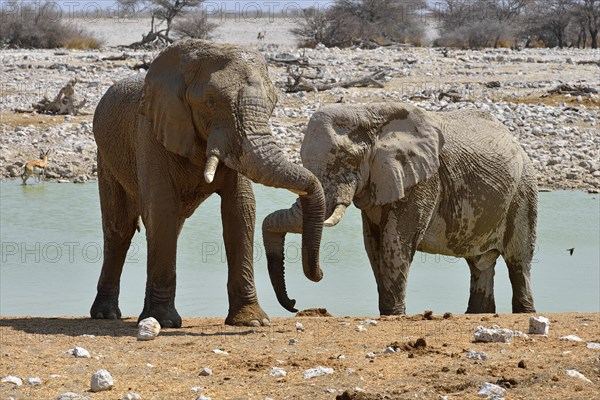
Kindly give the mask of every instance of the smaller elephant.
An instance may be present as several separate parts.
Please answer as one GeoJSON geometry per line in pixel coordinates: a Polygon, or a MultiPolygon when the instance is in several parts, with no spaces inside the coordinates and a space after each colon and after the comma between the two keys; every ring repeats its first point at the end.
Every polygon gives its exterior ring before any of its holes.
{"type": "MultiPolygon", "coordinates": [[[[466,258],[471,274],[470,296],[466,313],[495,313],[493,285],[494,269],[497,258],[502,255],[507,264],[513,292],[512,312],[535,312],[530,283],[530,270],[536,236],[537,204],[537,183],[532,163],[508,130],[488,113],[474,110],[447,112],[428,112],[411,105],[402,103],[382,103],[366,105],[332,105],[321,108],[310,118],[301,150],[302,163],[321,181],[325,194],[327,219],[324,226],[334,226],[340,221],[346,208],[353,202],[362,212],[364,244],[374,273],[379,295],[379,310],[382,315],[405,314],[405,296],[409,267],[417,250],[429,253],[466,258]]],[[[295,301],[288,298],[284,277],[284,239],[287,232],[302,233],[302,207],[298,200],[290,209],[277,211],[267,216],[263,223],[263,235],[271,280],[279,301],[289,311],[295,311],[295,301]]]]}

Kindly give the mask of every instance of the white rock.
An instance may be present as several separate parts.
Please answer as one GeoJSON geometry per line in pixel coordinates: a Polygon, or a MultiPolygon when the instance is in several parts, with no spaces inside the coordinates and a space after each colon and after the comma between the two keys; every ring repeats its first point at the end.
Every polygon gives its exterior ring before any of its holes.
{"type": "Polygon", "coordinates": [[[303,374],[304,379],[311,379],[317,377],[323,376],[329,374],[333,374],[334,372],[333,368],[330,368],[319,366],[318,367],[310,369],[304,371],[303,374]]]}
{"type": "Polygon", "coordinates": [[[110,390],[113,388],[114,384],[111,374],[105,369],[101,369],[94,374],[91,379],[91,392],[97,392],[110,390]]]}
{"type": "Polygon", "coordinates": [[[488,358],[487,354],[484,352],[469,351],[466,355],[466,358],[469,359],[483,360],[487,360],[488,358]]]}
{"type": "Polygon", "coordinates": [[[364,332],[368,330],[362,325],[357,325],[355,329],[358,332],[364,332]]]}
{"type": "Polygon", "coordinates": [[[549,319],[541,316],[539,317],[535,317],[531,316],[529,323],[529,333],[531,334],[548,335],[550,323],[549,319]]]}
{"type": "Polygon", "coordinates": [[[214,352],[212,353],[223,355],[228,355],[228,352],[218,349],[215,349],[211,351],[214,352]]]}
{"type": "Polygon", "coordinates": [[[296,322],[295,325],[295,329],[300,332],[304,332],[305,330],[305,329],[301,323],[300,322],[296,322]]]}
{"type": "Polygon", "coordinates": [[[492,399],[495,400],[500,400],[504,398],[506,391],[506,389],[492,383],[484,382],[480,390],[477,394],[479,397],[492,399]]]}
{"type": "Polygon", "coordinates": [[[589,383],[592,383],[592,381],[590,380],[581,373],[576,370],[571,369],[566,371],[566,374],[571,377],[577,378],[585,381],[589,383]]]}
{"type": "Polygon", "coordinates": [[[191,393],[196,393],[200,391],[204,390],[204,387],[198,386],[194,387],[193,386],[190,390],[191,393]]]}
{"type": "Polygon", "coordinates": [[[22,379],[18,377],[14,376],[7,376],[0,381],[2,383],[11,383],[15,385],[16,386],[21,386],[23,383],[22,379]]]}
{"type": "Polygon", "coordinates": [[[66,392],[58,395],[55,400],[91,400],[90,397],[84,396],[83,395],[71,392],[66,392]]]}
{"type": "Polygon", "coordinates": [[[564,341],[570,341],[581,342],[582,340],[582,339],[575,335],[568,335],[566,336],[560,337],[559,340],[564,341]]]}
{"type": "Polygon", "coordinates": [[[293,338],[289,340],[288,344],[291,345],[296,345],[298,342],[298,340],[294,338],[293,338]]]}
{"type": "Polygon", "coordinates": [[[138,327],[137,339],[141,341],[153,340],[160,334],[161,327],[158,321],[154,317],[146,318],[139,322],[138,327]]]}
{"type": "Polygon", "coordinates": [[[77,358],[90,358],[90,354],[85,348],[79,347],[75,347],[75,348],[68,350],[67,353],[77,358]]]}
{"type": "Polygon", "coordinates": [[[376,356],[374,352],[369,352],[367,353],[366,354],[366,358],[370,359],[374,359],[376,356]]]}
{"type": "Polygon", "coordinates": [[[211,376],[213,373],[211,369],[205,367],[204,369],[203,367],[199,373],[200,376],[211,376]]]}
{"type": "Polygon", "coordinates": [[[273,367],[271,371],[269,371],[268,375],[272,377],[283,377],[287,375],[287,373],[284,369],[276,367],[273,367]]]}
{"type": "Polygon", "coordinates": [[[367,319],[362,322],[363,325],[372,326],[377,326],[378,322],[378,321],[370,319],[367,319]]]}
{"type": "Polygon", "coordinates": [[[589,342],[586,346],[589,349],[593,349],[600,350],[600,343],[589,342]]]}
{"type": "Polygon", "coordinates": [[[138,394],[134,392],[130,392],[123,396],[123,400],[140,400],[142,399],[141,395],[138,394]]]}
{"type": "Polygon", "coordinates": [[[474,340],[477,342],[497,342],[510,343],[510,340],[514,337],[522,337],[527,338],[527,335],[519,331],[502,328],[495,325],[490,328],[485,328],[481,326],[478,326],[474,334],[474,340]]]}
{"type": "Polygon", "coordinates": [[[195,400],[211,400],[211,398],[203,395],[202,394],[197,397],[196,398],[195,400]]]}
{"type": "Polygon", "coordinates": [[[31,386],[37,386],[42,384],[43,383],[41,379],[42,378],[36,377],[31,377],[27,379],[27,384],[31,386]]]}
{"type": "Polygon", "coordinates": [[[396,352],[393,347],[387,347],[381,352],[384,354],[392,354],[396,353],[396,352]]]}

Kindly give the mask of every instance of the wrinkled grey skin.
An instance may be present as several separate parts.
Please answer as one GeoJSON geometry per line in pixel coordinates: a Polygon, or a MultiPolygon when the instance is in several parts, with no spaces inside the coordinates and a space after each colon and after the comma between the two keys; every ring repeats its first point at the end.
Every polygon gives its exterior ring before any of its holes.
{"type": "MultiPolygon", "coordinates": [[[[318,177],[325,191],[327,216],[334,214],[324,225],[331,225],[340,205],[348,207],[352,202],[361,210],[365,247],[374,272],[379,294],[379,310],[382,315],[404,314],[406,286],[409,268],[416,251],[466,258],[471,272],[471,287],[467,313],[495,313],[493,282],[496,259],[502,255],[507,264],[513,291],[512,312],[535,312],[530,282],[530,270],[536,234],[537,204],[537,184],[531,162],[507,129],[485,112],[471,110],[433,113],[402,103],[382,103],[369,105],[334,105],[321,108],[310,119],[301,150],[302,163],[318,177]]],[[[271,213],[263,222],[263,233],[272,283],[281,304],[291,312],[296,301],[288,299],[284,280],[283,247],[285,232],[302,232],[302,206],[297,202],[292,208],[271,213]]]]}
{"type": "MultiPolygon", "coordinates": [[[[301,195],[303,207],[308,210],[303,223],[308,227],[306,235],[311,249],[318,248],[324,215],[323,189],[312,173],[289,162],[277,145],[267,123],[277,102],[276,92],[268,77],[266,62],[259,53],[228,45],[218,45],[196,40],[187,40],[176,43],[163,51],[153,62],[147,74],[124,80],[113,85],[101,99],[94,116],[94,134],[98,147],[98,174],[104,238],[104,260],[91,313],[92,318],[114,319],[121,316],[118,304],[120,278],[125,257],[140,216],[146,229],[148,252],[145,303],[140,319],[152,316],[164,327],[180,327],[181,319],[175,307],[177,239],[184,222],[204,200],[216,192],[221,198],[221,214],[228,267],[228,284],[229,310],[225,323],[240,325],[268,324],[268,317],[258,304],[253,275],[253,244],[255,221],[255,202],[250,180],[269,186],[289,189],[301,195]]],[[[318,271],[318,254],[305,249],[305,264],[308,271],[318,271]]]]}

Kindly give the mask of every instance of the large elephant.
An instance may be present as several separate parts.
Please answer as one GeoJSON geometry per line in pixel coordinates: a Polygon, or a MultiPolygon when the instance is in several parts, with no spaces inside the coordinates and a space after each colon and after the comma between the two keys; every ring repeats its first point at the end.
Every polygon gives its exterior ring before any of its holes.
{"type": "Polygon", "coordinates": [[[250,325],[268,324],[268,317],[258,304],[253,275],[253,242],[255,222],[255,201],[250,180],[269,186],[288,189],[301,195],[303,207],[307,210],[303,224],[307,227],[305,259],[307,266],[318,263],[318,252],[310,253],[318,246],[324,218],[324,200],[322,188],[314,175],[307,170],[290,162],[278,147],[268,123],[277,100],[276,92],[268,76],[266,61],[259,53],[230,45],[219,45],[197,40],[185,40],[171,45],[157,56],[146,74],[121,81],[113,85],[102,98],[95,112],[93,129],[98,148],[98,175],[104,239],[104,260],[97,288],[97,295],[90,312],[93,318],[116,319],[121,315],[118,305],[120,278],[125,257],[140,216],[146,229],[148,252],[144,308],[139,318],[154,317],[165,327],[181,327],[181,318],[175,307],[177,239],[184,222],[203,201],[213,193],[220,194],[224,241],[227,258],[229,310],[225,322],[229,324],[250,325]]]}
{"type": "MultiPolygon", "coordinates": [[[[536,233],[537,207],[537,185],[533,167],[527,156],[506,128],[486,112],[471,110],[448,112],[428,112],[405,103],[382,103],[368,105],[334,105],[321,108],[310,119],[301,149],[302,163],[320,179],[325,192],[327,217],[326,226],[333,226],[339,222],[348,206],[353,202],[362,212],[364,243],[374,273],[379,295],[379,310],[382,315],[405,314],[405,295],[409,267],[417,250],[425,252],[465,258],[470,268],[471,282],[468,313],[495,313],[493,286],[494,265],[501,254],[507,263],[513,292],[512,312],[535,312],[529,278],[536,233]]],[[[295,301],[288,298],[284,277],[284,237],[286,232],[302,232],[303,205],[298,202],[290,209],[275,211],[263,221],[263,235],[271,280],[280,303],[293,313],[295,301]]]]}

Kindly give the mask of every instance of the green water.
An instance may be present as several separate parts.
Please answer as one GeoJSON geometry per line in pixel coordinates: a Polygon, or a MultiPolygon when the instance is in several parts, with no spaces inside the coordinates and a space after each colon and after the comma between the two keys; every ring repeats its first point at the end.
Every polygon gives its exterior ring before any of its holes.
{"type": "MultiPolygon", "coordinates": [[[[95,295],[95,287],[101,265],[102,236],[97,183],[80,185],[48,183],[23,187],[18,180],[0,182],[0,315],[61,316],[86,316],[95,295]]],[[[538,244],[533,267],[532,278],[536,307],[539,312],[600,311],[600,196],[578,192],[558,191],[540,194],[538,244]],[[575,247],[572,257],[565,249],[575,247]]],[[[363,247],[359,211],[352,206],[339,226],[324,231],[321,261],[325,276],[317,285],[304,278],[298,256],[300,235],[288,235],[287,279],[290,297],[297,299],[298,308],[325,307],[335,315],[378,315],[375,281],[363,247]]],[[[178,281],[176,306],[183,317],[225,316],[227,312],[226,269],[219,212],[219,196],[208,199],[186,223],[179,241],[178,252],[178,281]]],[[[429,309],[437,313],[463,313],[468,301],[469,273],[464,260],[418,253],[411,268],[407,296],[407,312],[413,314],[429,309]]],[[[120,304],[124,315],[137,316],[142,307],[145,281],[145,235],[136,233],[123,273],[120,304]]],[[[256,284],[262,306],[270,316],[289,316],[277,302],[269,282],[260,234],[257,230],[255,249],[256,284]]],[[[268,212],[289,206],[296,198],[292,193],[255,185],[258,226],[268,212]]],[[[496,304],[499,312],[510,312],[511,290],[504,261],[499,261],[496,270],[496,304]]]]}

